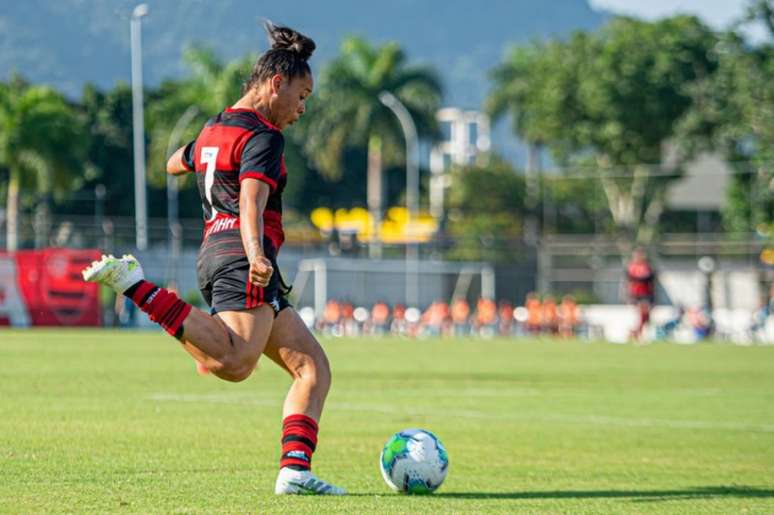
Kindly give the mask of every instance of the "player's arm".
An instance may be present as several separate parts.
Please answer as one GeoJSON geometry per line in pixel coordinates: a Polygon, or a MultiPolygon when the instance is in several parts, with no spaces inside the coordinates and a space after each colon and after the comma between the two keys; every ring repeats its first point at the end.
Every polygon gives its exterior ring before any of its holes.
{"type": "Polygon", "coordinates": [[[167,173],[171,175],[180,175],[194,171],[194,162],[195,140],[176,150],[168,159],[166,169],[167,173]]]}
{"type": "Polygon", "coordinates": [[[250,265],[249,280],[259,286],[266,287],[273,272],[271,262],[265,255],[263,247],[263,215],[270,195],[276,188],[281,172],[281,162],[284,145],[284,139],[280,133],[272,131],[253,134],[245,144],[241,156],[239,179],[240,187],[239,211],[240,215],[240,230],[243,246],[250,265]]]}
{"type": "Polygon", "coordinates": [[[250,265],[249,277],[250,281],[261,287],[267,286],[273,272],[271,261],[265,256],[263,246],[263,214],[270,192],[269,185],[256,179],[248,178],[241,182],[239,205],[241,239],[250,265]]]}

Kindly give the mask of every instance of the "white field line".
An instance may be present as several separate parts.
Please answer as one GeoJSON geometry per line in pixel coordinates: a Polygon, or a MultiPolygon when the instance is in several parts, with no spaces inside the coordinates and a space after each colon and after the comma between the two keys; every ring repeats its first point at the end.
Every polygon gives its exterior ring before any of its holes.
{"type": "MultiPolygon", "coordinates": [[[[642,418],[629,418],[590,414],[586,415],[557,414],[537,415],[506,413],[495,413],[466,410],[415,410],[395,408],[391,406],[375,404],[361,404],[342,402],[333,402],[328,404],[329,411],[347,411],[418,417],[436,416],[443,417],[526,422],[553,422],[571,424],[581,424],[623,427],[645,427],[675,429],[694,429],[725,430],[751,432],[774,433],[774,424],[753,424],[742,422],[712,422],[708,421],[642,418]]],[[[206,403],[232,405],[280,407],[283,403],[281,398],[225,394],[209,394],[205,395],[164,393],[156,393],[147,398],[153,401],[206,403]]]]}

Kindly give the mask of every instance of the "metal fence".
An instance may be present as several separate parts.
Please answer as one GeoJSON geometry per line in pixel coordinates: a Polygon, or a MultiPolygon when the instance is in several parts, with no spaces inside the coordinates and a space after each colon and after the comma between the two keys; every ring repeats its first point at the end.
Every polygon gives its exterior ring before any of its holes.
{"type": "MultiPolygon", "coordinates": [[[[576,293],[583,301],[615,303],[621,301],[620,288],[626,256],[615,239],[602,235],[566,235],[544,234],[531,244],[508,240],[460,242],[451,239],[437,240],[419,246],[417,258],[423,262],[459,261],[459,255],[475,255],[471,259],[491,263],[497,277],[496,298],[520,302],[529,290],[555,294],[576,293]]],[[[658,271],[689,275],[697,272],[696,262],[703,256],[712,256],[718,263],[719,273],[726,274],[729,288],[749,288],[731,278],[733,274],[745,274],[752,278],[743,284],[771,282],[772,271],[761,264],[760,257],[768,242],[753,234],[663,234],[649,251],[658,271]]],[[[117,254],[135,250],[135,226],[133,217],[50,216],[46,224],[29,217],[22,218],[19,235],[20,248],[48,247],[96,248],[117,254]]],[[[179,270],[185,262],[189,266],[201,240],[203,225],[201,219],[183,219],[178,227],[171,228],[163,218],[149,219],[148,229],[149,249],[158,261],[163,261],[163,280],[177,282],[180,276],[190,277],[188,271],[179,270]]],[[[288,240],[283,251],[288,266],[283,270],[292,280],[302,259],[340,257],[352,259],[367,259],[368,247],[354,240],[329,240],[313,230],[288,228],[288,240]]],[[[384,259],[402,259],[406,252],[406,245],[384,245],[383,254],[384,259]]],[[[658,300],[669,304],[673,297],[662,287],[658,300]]],[[[0,230],[0,248],[5,248],[5,230],[0,230]]]]}

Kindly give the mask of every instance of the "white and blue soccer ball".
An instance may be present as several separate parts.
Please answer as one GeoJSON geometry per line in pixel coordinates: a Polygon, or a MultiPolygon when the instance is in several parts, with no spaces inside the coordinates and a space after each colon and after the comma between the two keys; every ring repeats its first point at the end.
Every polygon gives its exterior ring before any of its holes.
{"type": "Polygon", "coordinates": [[[383,449],[380,458],[380,469],[385,482],[394,490],[402,493],[415,494],[426,494],[435,491],[443,482],[447,475],[449,463],[447,452],[441,441],[431,432],[420,429],[406,429],[395,434],[388,440],[383,449]]]}

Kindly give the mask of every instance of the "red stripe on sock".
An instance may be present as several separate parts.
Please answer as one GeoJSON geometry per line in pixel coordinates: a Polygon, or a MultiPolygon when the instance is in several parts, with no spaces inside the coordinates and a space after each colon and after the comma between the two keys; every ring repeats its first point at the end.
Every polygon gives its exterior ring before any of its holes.
{"type": "Polygon", "coordinates": [[[310,417],[302,414],[293,414],[288,416],[283,419],[283,425],[294,423],[304,423],[310,426],[315,430],[319,429],[316,421],[310,417]]]}
{"type": "Polygon", "coordinates": [[[138,307],[142,308],[144,306],[141,305],[149,293],[158,287],[156,285],[148,281],[143,280],[140,285],[136,288],[131,297],[131,299],[138,307]]]}
{"type": "MultiPolygon", "coordinates": [[[[312,419],[302,414],[296,414],[286,417],[283,421],[283,427],[282,436],[283,442],[287,436],[298,436],[309,440],[316,448],[317,442],[318,424],[312,419]]],[[[293,466],[297,468],[307,469],[311,469],[312,456],[314,451],[310,446],[303,442],[291,440],[282,444],[282,457],[289,453],[296,454],[296,456],[288,456],[280,459],[280,467],[293,466]],[[301,453],[309,460],[307,461],[297,455],[301,453]]]]}
{"type": "Polygon", "coordinates": [[[148,314],[150,320],[159,324],[162,328],[172,336],[176,335],[192,308],[192,306],[184,302],[174,293],[163,288],[159,288],[151,282],[144,281],[133,294],[132,298],[141,310],[148,314]],[[155,289],[158,289],[151,298],[142,305],[139,304],[148,293],[155,289]]]}
{"type": "Polygon", "coordinates": [[[317,432],[307,428],[293,427],[287,427],[283,432],[283,436],[290,435],[294,435],[301,436],[308,439],[315,445],[317,444],[317,432]]]}
{"type": "Polygon", "coordinates": [[[192,309],[192,305],[180,301],[182,308],[179,314],[171,321],[166,329],[171,336],[176,336],[181,327],[182,327],[183,323],[190,313],[192,309]]]}

